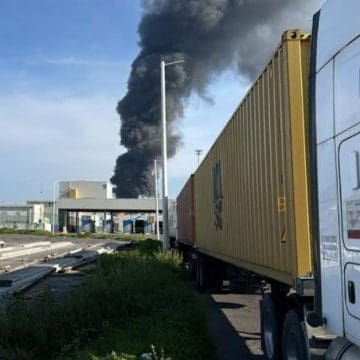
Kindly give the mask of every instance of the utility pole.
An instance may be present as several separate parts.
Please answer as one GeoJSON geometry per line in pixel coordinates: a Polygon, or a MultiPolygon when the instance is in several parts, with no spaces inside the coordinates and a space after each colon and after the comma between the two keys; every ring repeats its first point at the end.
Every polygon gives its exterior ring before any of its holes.
{"type": "Polygon", "coordinates": [[[157,169],[157,160],[155,157],[154,164],[154,169],[155,185],[155,189],[156,215],[156,224],[155,222],[156,230],[156,237],[158,241],[160,240],[159,225],[159,214],[158,195],[158,188],[157,169]]]}
{"type": "Polygon", "coordinates": [[[167,139],[166,116],[166,102],[165,69],[165,61],[161,61],[160,68],[161,66],[161,118],[162,140],[162,170],[163,174],[162,179],[162,188],[163,192],[162,197],[163,197],[162,202],[163,226],[162,224],[163,234],[163,249],[166,250],[169,248],[168,218],[168,190],[167,167],[167,139]]]}
{"type": "Polygon", "coordinates": [[[202,153],[202,150],[200,149],[196,149],[195,152],[197,156],[198,163],[198,167],[200,163],[200,157],[202,153]]]}
{"type": "Polygon", "coordinates": [[[167,138],[166,115],[166,90],[165,67],[167,66],[185,62],[183,60],[173,61],[175,62],[166,63],[162,60],[160,64],[161,76],[161,119],[162,141],[162,173],[163,197],[162,201],[163,207],[162,211],[163,217],[163,249],[165,250],[169,249],[170,245],[169,233],[168,216],[168,186],[167,163],[167,138]]]}
{"type": "Polygon", "coordinates": [[[40,205],[41,203],[40,212],[40,218],[41,224],[43,227],[43,229],[45,229],[44,220],[44,216],[45,216],[44,212],[44,208],[43,193],[43,183],[41,183],[40,190],[40,205]]]}
{"type": "Polygon", "coordinates": [[[55,232],[55,212],[56,196],[56,182],[53,182],[53,196],[52,213],[52,233],[54,236],[55,232]]]}

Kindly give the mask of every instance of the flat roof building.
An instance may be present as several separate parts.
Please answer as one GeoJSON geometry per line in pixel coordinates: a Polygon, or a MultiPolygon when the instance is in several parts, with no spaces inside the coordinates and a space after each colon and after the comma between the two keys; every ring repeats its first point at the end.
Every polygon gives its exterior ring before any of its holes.
{"type": "MultiPolygon", "coordinates": [[[[95,232],[99,231],[131,233],[134,232],[155,233],[156,229],[156,198],[120,199],[113,198],[113,186],[105,181],[63,181],[59,183],[59,194],[56,206],[59,214],[59,229],[63,231],[76,232],[80,231],[95,232]]],[[[159,215],[162,211],[162,202],[159,198],[158,203],[159,215]]],[[[170,205],[174,200],[169,200],[170,205]]]]}
{"type": "Polygon", "coordinates": [[[0,227],[25,229],[28,228],[39,228],[43,229],[45,225],[44,214],[44,205],[39,203],[35,204],[0,204],[0,227]]]}
{"type": "MultiPolygon", "coordinates": [[[[59,182],[58,194],[53,194],[57,201],[41,200],[30,200],[25,204],[0,204],[0,227],[37,228],[45,229],[50,231],[52,226],[55,232],[106,232],[129,233],[156,233],[156,198],[118,199],[113,197],[113,186],[105,181],[72,180],[59,182]]],[[[162,233],[162,201],[158,198],[159,222],[159,229],[162,233]]],[[[174,208],[175,200],[169,200],[169,209],[174,208]]]]}

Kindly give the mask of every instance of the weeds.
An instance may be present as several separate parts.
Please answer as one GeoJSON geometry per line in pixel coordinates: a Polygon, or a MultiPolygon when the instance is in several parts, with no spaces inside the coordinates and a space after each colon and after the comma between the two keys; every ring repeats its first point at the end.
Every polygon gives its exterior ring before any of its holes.
{"type": "Polygon", "coordinates": [[[50,232],[43,230],[36,230],[26,229],[6,228],[0,228],[0,234],[9,235],[17,234],[18,235],[26,235],[45,236],[52,236],[51,232],[50,232]]]}
{"type": "Polygon", "coordinates": [[[142,241],[148,239],[149,237],[148,235],[140,234],[127,234],[105,233],[94,233],[84,232],[81,232],[77,233],[60,233],[55,236],[84,238],[95,239],[105,239],[121,241],[142,241]]]}
{"type": "Polygon", "coordinates": [[[131,241],[140,242],[148,239],[150,235],[138,234],[133,234],[99,233],[80,232],[78,233],[59,233],[55,235],[48,231],[36,229],[28,229],[6,228],[0,228],[0,235],[24,235],[45,236],[49,237],[53,236],[58,237],[71,237],[78,238],[101,239],[106,239],[120,241],[131,241]]]}
{"type": "Polygon", "coordinates": [[[180,256],[174,252],[161,252],[159,243],[147,240],[135,251],[102,256],[96,269],[85,283],[77,288],[60,304],[47,296],[39,306],[30,311],[23,299],[16,300],[9,309],[6,315],[0,317],[0,358],[11,359],[73,359],[130,360],[141,359],[141,354],[151,352],[152,360],[163,360],[214,359],[214,351],[207,338],[204,313],[186,282],[180,256]]]}

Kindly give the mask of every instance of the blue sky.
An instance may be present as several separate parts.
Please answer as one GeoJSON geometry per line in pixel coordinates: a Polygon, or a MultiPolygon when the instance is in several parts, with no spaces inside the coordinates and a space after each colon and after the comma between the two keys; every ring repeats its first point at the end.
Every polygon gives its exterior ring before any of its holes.
{"type": "MultiPolygon", "coordinates": [[[[0,157],[1,164],[0,179],[0,202],[20,202],[30,199],[51,199],[53,182],[61,180],[108,180],[112,175],[117,156],[125,151],[120,145],[119,131],[120,127],[119,117],[115,111],[116,103],[126,94],[126,86],[131,64],[138,52],[138,40],[137,27],[142,14],[139,0],[2,0],[0,4],[0,157]]],[[[249,84],[237,74],[228,72],[220,75],[207,89],[214,102],[210,104],[195,96],[189,98],[184,117],[179,123],[179,128],[183,135],[183,146],[169,162],[169,197],[176,197],[188,177],[198,164],[194,149],[202,149],[204,156],[244,95],[249,84]]]]}
{"type": "MultiPolygon", "coordinates": [[[[140,2],[135,0],[62,0],[55,1],[42,0],[0,0],[0,150],[1,158],[0,187],[0,202],[21,202],[28,199],[51,198],[53,181],[76,179],[108,180],[112,176],[116,157],[125,150],[119,144],[119,118],[115,110],[116,102],[126,93],[126,85],[131,63],[138,51],[138,41],[137,26],[141,17],[140,2]]],[[[169,192],[171,197],[175,197],[191,172],[195,169],[197,162],[194,149],[199,148],[207,151],[244,93],[239,77],[227,72],[209,90],[215,101],[215,105],[211,105],[196,97],[190,98],[185,117],[179,126],[184,136],[182,148],[169,164],[169,192]]]]}
{"type": "Polygon", "coordinates": [[[137,1],[111,0],[63,0],[59,1],[39,0],[0,1],[0,121],[1,125],[0,140],[0,150],[2,161],[0,177],[0,201],[22,201],[26,199],[51,196],[52,182],[63,179],[108,179],[111,175],[117,154],[121,152],[118,133],[119,127],[118,117],[115,111],[116,102],[126,90],[127,73],[132,60],[138,51],[136,29],[140,14],[137,1]]]}

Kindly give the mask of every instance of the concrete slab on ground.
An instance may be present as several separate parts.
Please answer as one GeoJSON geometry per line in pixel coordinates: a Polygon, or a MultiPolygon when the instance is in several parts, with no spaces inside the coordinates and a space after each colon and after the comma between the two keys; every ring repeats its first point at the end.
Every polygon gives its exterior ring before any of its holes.
{"type": "MultiPolygon", "coordinates": [[[[108,247],[108,243],[118,243],[103,239],[96,239],[69,237],[62,236],[60,237],[46,237],[31,235],[8,235],[0,234],[0,241],[4,241],[4,247],[0,249],[0,273],[6,272],[32,265],[49,258],[62,256],[70,252],[74,252],[83,249],[87,249],[98,246],[103,246],[108,247]]],[[[106,248],[105,250],[100,250],[107,252],[106,248]]]]}
{"type": "Polygon", "coordinates": [[[72,251],[66,253],[62,256],[54,257],[47,257],[42,261],[35,259],[34,264],[30,266],[23,267],[19,269],[0,274],[0,297],[8,297],[15,293],[22,291],[32,286],[38,281],[52,273],[64,272],[69,270],[74,269],[94,261],[102,254],[107,253],[112,253],[121,247],[125,247],[130,243],[116,241],[112,242],[106,241],[98,242],[98,243],[87,246],[89,247],[80,248],[78,247],[72,251]]]}

